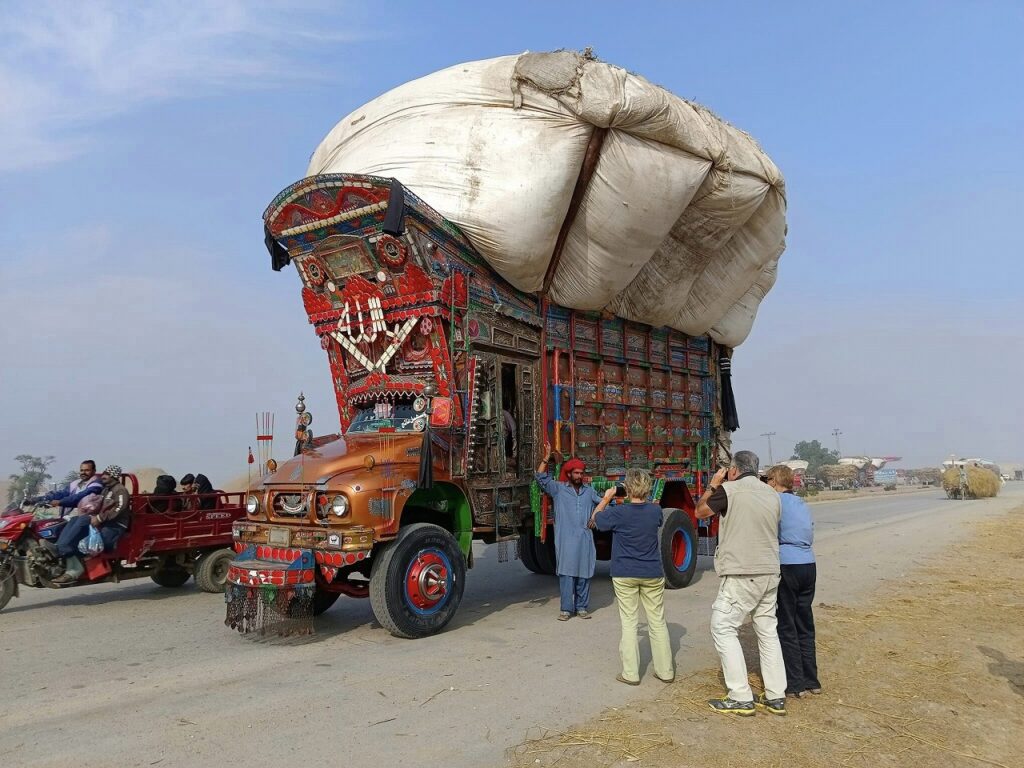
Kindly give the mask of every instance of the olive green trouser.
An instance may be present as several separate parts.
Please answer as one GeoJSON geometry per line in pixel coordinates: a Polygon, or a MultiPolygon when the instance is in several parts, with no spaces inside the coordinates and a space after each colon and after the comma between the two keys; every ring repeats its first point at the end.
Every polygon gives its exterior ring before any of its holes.
{"type": "Polygon", "coordinates": [[[664,578],[613,578],[612,582],[619,611],[622,631],[620,650],[623,677],[631,682],[640,680],[639,663],[639,641],[638,637],[639,611],[641,603],[646,615],[652,655],[652,664],[655,674],[663,680],[671,680],[674,676],[674,666],[670,642],[664,615],[664,578]]]}

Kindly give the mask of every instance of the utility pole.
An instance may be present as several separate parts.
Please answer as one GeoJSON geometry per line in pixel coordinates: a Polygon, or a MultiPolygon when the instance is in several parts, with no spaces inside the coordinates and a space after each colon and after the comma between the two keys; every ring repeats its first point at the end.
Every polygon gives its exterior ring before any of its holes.
{"type": "Polygon", "coordinates": [[[842,455],[839,438],[842,433],[838,428],[832,429],[832,434],[835,438],[836,444],[836,449],[841,458],[842,455]]]}
{"type": "Polygon", "coordinates": [[[760,434],[762,437],[766,437],[768,440],[768,466],[774,466],[772,451],[771,440],[772,436],[776,435],[776,432],[773,431],[760,434]]]}

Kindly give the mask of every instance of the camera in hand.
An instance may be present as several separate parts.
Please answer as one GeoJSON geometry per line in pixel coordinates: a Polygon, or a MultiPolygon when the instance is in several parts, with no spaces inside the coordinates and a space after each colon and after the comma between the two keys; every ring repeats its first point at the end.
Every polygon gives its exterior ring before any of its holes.
{"type": "Polygon", "coordinates": [[[626,490],[624,484],[620,483],[615,483],[615,498],[622,498],[626,497],[626,490]]]}

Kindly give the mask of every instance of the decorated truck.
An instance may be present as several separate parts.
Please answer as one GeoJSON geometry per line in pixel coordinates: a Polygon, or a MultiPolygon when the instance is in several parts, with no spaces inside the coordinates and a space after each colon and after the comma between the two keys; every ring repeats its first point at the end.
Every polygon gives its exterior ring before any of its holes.
{"type": "MultiPolygon", "coordinates": [[[[247,518],[234,524],[236,559],[228,573],[226,624],[242,631],[304,632],[341,595],[370,598],[376,619],[395,636],[415,638],[442,630],[459,608],[475,539],[497,544],[502,559],[511,551],[534,573],[556,572],[552,515],[533,477],[547,440],[562,457],[579,456],[598,491],[621,479],[628,467],[646,467],[656,477],[651,497],[665,509],[661,548],[668,586],[681,588],[691,581],[699,551],[712,552],[717,526],[697,527],[693,502],[737,425],[728,372],[732,349],[745,337],[783,249],[785,201],[781,176],[753,140],[702,109],[586,54],[559,52],[488,60],[455,67],[391,91],[342,121],[314,154],[307,177],[280,192],[263,215],[273,269],[296,268],[304,309],[327,356],[341,432],[298,447],[297,456],[269,470],[247,496],[247,518]],[[444,208],[435,208],[418,194],[437,196],[444,208]],[[592,115],[594,103],[612,116],[592,115]]],[[[611,556],[609,534],[594,534],[599,559],[611,556]]]]}

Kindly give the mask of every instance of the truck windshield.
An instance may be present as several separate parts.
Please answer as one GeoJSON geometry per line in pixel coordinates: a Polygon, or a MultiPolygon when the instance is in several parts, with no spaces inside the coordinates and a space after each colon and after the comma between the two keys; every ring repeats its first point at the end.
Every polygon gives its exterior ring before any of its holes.
{"type": "Polygon", "coordinates": [[[347,434],[375,432],[384,429],[393,429],[399,431],[422,431],[426,422],[426,415],[415,412],[411,401],[400,401],[396,402],[380,402],[358,408],[349,426],[347,434]]]}

